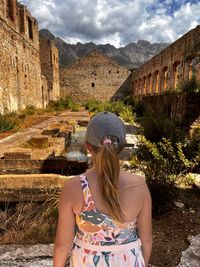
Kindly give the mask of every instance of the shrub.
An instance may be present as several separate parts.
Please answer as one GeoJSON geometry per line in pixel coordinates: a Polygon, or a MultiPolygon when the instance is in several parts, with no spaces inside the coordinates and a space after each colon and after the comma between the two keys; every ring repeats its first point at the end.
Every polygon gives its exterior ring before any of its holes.
{"type": "Polygon", "coordinates": [[[104,111],[108,111],[114,113],[119,116],[125,121],[131,123],[135,122],[134,121],[135,115],[132,111],[132,107],[129,105],[124,104],[123,101],[117,100],[119,101],[108,101],[102,102],[98,100],[92,99],[91,99],[86,102],[85,107],[87,109],[91,112],[96,113],[104,111]]]}
{"type": "Polygon", "coordinates": [[[89,99],[85,104],[85,108],[91,112],[97,113],[105,110],[105,108],[103,102],[100,101],[95,99],[89,99]]]}
{"type": "Polygon", "coordinates": [[[132,112],[132,108],[130,106],[126,106],[122,112],[119,113],[121,114],[119,114],[122,119],[126,122],[130,123],[134,123],[135,119],[135,113],[132,112]]]}
{"type": "Polygon", "coordinates": [[[134,102],[134,111],[136,112],[137,116],[143,116],[145,112],[145,110],[144,105],[143,105],[141,100],[135,99],[134,102]]]}
{"type": "Polygon", "coordinates": [[[20,119],[24,119],[28,116],[30,116],[35,115],[37,111],[35,107],[30,105],[31,106],[27,106],[24,110],[20,112],[19,117],[20,119]]]}
{"type": "Polygon", "coordinates": [[[0,115],[0,132],[3,132],[12,130],[18,127],[19,123],[19,122],[16,115],[11,113],[12,114],[4,115],[0,115]]]}
{"type": "Polygon", "coordinates": [[[153,214],[158,215],[163,212],[165,212],[167,208],[169,203],[174,199],[175,195],[175,190],[176,180],[178,176],[182,176],[190,172],[199,164],[200,158],[200,150],[196,151],[190,158],[187,152],[189,148],[189,143],[185,142],[178,142],[173,144],[170,140],[166,138],[162,138],[162,140],[157,143],[154,143],[148,140],[144,137],[140,135],[139,141],[138,150],[136,154],[132,156],[131,165],[134,168],[138,168],[145,174],[147,183],[151,192],[153,205],[153,214]]]}
{"type": "Polygon", "coordinates": [[[185,136],[185,132],[184,129],[176,126],[175,122],[165,116],[161,114],[151,113],[146,113],[143,120],[144,134],[147,140],[151,141],[152,142],[158,142],[164,137],[170,139],[173,143],[175,142],[184,140],[185,136]]]}
{"type": "Polygon", "coordinates": [[[49,109],[51,113],[51,110],[59,111],[63,111],[64,110],[69,109],[73,111],[77,111],[79,110],[79,106],[78,103],[77,103],[73,100],[71,96],[67,95],[63,98],[62,98],[58,101],[54,102],[48,107],[47,108],[47,112],[49,109]]]}
{"type": "Polygon", "coordinates": [[[180,86],[180,89],[179,90],[183,92],[200,92],[200,84],[197,80],[195,74],[194,76],[194,73],[189,81],[185,81],[181,82],[181,84],[177,87],[179,88],[180,86]]]}

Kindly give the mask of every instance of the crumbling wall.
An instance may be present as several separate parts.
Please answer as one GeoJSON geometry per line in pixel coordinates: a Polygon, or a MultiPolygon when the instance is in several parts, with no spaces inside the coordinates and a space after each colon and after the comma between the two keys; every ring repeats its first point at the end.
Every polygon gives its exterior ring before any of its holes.
{"type": "Polygon", "coordinates": [[[49,94],[49,99],[50,101],[54,101],[59,100],[60,96],[60,90],[59,71],[58,50],[54,44],[51,40],[47,39],[41,35],[39,36],[40,44],[40,53],[41,67],[42,75],[46,77],[47,79],[49,94]]]}
{"type": "Polygon", "coordinates": [[[74,99],[81,100],[86,100],[90,98],[94,98],[100,100],[109,100],[116,94],[119,89],[123,84],[123,92],[130,89],[128,84],[126,89],[124,83],[127,79],[130,73],[127,69],[123,67],[118,65],[115,61],[97,51],[93,51],[86,56],[78,60],[73,64],[62,69],[60,78],[61,80],[61,92],[63,97],[66,93],[72,95],[74,99]]]}
{"type": "Polygon", "coordinates": [[[133,95],[138,97],[150,95],[162,94],[167,91],[175,91],[177,87],[183,80],[186,81],[190,79],[194,74],[199,82],[200,80],[200,25],[194,29],[190,31],[177,40],[157,55],[144,64],[138,69],[133,72],[132,77],[132,91],[133,95]]]}
{"type": "Polygon", "coordinates": [[[38,23],[31,15],[25,6],[21,5],[15,0],[12,1],[4,0],[0,2],[0,80],[0,113],[22,110],[29,105],[33,105],[39,108],[43,107],[42,98],[42,93],[41,72],[39,50],[39,46],[38,23]]]}

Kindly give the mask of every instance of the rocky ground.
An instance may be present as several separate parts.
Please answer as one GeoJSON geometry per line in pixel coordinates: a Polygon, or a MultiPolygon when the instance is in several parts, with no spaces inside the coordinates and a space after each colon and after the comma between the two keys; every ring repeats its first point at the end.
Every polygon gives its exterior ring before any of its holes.
{"type": "MultiPolygon", "coordinates": [[[[23,246],[19,246],[15,245],[11,246],[0,246],[0,267],[48,267],[53,266],[52,254],[53,250],[53,244],[48,245],[43,245],[23,246]]],[[[176,267],[200,267],[200,249],[199,251],[200,243],[200,235],[196,235],[198,236],[193,236],[189,237],[190,245],[186,251],[182,252],[182,256],[180,262],[176,267]]],[[[155,265],[151,265],[151,267],[156,267],[155,265]]],[[[164,266],[166,265],[161,265],[164,266]]],[[[175,265],[170,265],[173,266],[175,265]]]]}
{"type": "MultiPolygon", "coordinates": [[[[153,236],[154,240],[153,251],[151,259],[151,267],[200,267],[200,261],[200,199],[198,190],[191,187],[189,188],[181,188],[176,202],[171,207],[169,211],[153,221],[153,236]]],[[[53,250],[53,244],[45,245],[38,244],[36,245],[8,245],[0,246],[0,267],[44,267],[53,266],[52,256],[53,250]]],[[[129,143],[136,143],[135,135],[131,135],[131,132],[137,132],[139,128],[127,125],[127,129],[128,133],[127,138],[129,143]]],[[[130,154],[132,149],[127,149],[122,156],[122,160],[130,154]]]]}

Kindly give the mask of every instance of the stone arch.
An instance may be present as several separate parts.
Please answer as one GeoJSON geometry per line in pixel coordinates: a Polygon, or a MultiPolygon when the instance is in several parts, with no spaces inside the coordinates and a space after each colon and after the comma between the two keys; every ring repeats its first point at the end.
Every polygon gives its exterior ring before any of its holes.
{"type": "Polygon", "coordinates": [[[175,91],[176,87],[178,84],[181,78],[182,74],[182,65],[180,61],[175,61],[173,65],[173,84],[172,86],[175,91]]]}
{"type": "Polygon", "coordinates": [[[189,79],[191,79],[194,74],[195,76],[199,81],[200,79],[200,55],[196,55],[198,56],[194,56],[190,61],[190,68],[189,75],[189,79]]]}
{"type": "Polygon", "coordinates": [[[165,92],[167,90],[168,86],[168,68],[169,70],[168,66],[164,66],[162,69],[161,85],[161,92],[165,92]]]}
{"type": "Polygon", "coordinates": [[[160,77],[159,72],[157,69],[154,73],[153,82],[153,92],[157,94],[158,94],[159,90],[159,79],[160,77]]]}
{"type": "Polygon", "coordinates": [[[140,95],[142,92],[142,81],[140,77],[138,87],[138,94],[140,95]]]}
{"type": "Polygon", "coordinates": [[[148,74],[147,83],[147,93],[150,94],[152,93],[152,74],[150,73],[148,74]]]}
{"type": "Polygon", "coordinates": [[[147,88],[146,81],[146,76],[144,76],[143,79],[142,94],[146,95],[147,88]]]}

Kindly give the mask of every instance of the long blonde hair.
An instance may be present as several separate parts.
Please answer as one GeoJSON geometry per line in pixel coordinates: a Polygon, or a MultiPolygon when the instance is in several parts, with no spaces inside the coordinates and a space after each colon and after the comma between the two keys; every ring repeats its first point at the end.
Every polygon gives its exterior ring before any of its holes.
{"type": "Polygon", "coordinates": [[[101,193],[109,212],[109,213],[113,220],[120,224],[122,223],[122,212],[119,201],[119,192],[118,187],[120,167],[119,159],[118,155],[119,151],[111,144],[105,143],[107,144],[103,144],[100,148],[96,149],[94,149],[95,154],[95,163],[99,177],[99,184],[101,193]]]}

